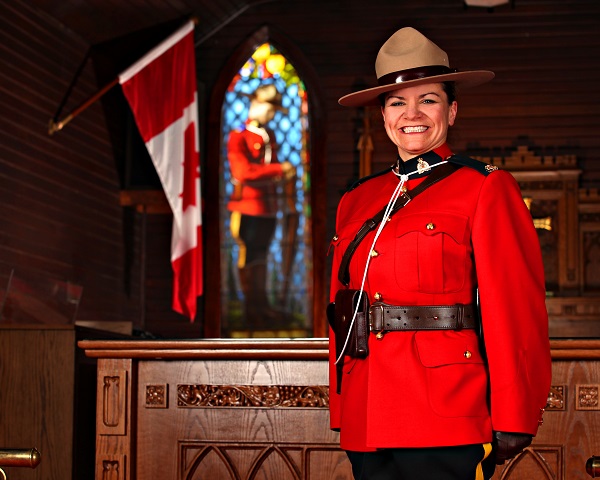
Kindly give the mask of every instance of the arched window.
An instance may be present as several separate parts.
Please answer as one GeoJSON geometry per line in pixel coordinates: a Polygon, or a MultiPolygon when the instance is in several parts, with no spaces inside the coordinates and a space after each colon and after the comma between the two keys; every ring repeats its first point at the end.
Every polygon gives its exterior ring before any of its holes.
{"type": "Polygon", "coordinates": [[[309,151],[309,105],[307,91],[293,64],[269,42],[259,45],[229,83],[222,106],[219,201],[220,241],[220,299],[221,337],[311,337],[313,328],[313,282],[311,184],[311,165],[309,151]]]}

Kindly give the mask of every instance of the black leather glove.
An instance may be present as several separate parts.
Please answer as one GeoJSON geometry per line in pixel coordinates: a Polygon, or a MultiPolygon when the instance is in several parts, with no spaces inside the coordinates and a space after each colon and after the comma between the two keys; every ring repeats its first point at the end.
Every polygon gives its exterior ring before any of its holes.
{"type": "Polygon", "coordinates": [[[502,465],[506,461],[511,459],[521,452],[532,443],[532,435],[528,434],[495,431],[493,434],[493,447],[495,452],[497,465],[502,465]]]}

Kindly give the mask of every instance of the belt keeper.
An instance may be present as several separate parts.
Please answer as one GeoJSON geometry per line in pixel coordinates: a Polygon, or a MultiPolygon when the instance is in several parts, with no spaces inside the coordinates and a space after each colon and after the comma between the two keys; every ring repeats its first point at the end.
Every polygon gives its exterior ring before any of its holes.
{"type": "Polygon", "coordinates": [[[464,309],[464,305],[460,304],[457,304],[457,315],[456,330],[459,331],[463,329],[464,323],[464,316],[465,314],[464,309]]]}
{"type": "Polygon", "coordinates": [[[372,304],[369,310],[370,327],[372,331],[381,333],[384,329],[384,309],[383,305],[374,303],[376,304],[372,304]]]}

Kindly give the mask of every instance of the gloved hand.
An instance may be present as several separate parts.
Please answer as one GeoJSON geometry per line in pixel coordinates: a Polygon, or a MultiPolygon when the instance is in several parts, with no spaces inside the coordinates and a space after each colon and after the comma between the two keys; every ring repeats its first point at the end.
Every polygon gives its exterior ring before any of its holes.
{"type": "Polygon", "coordinates": [[[496,464],[501,465],[513,458],[531,444],[532,440],[532,435],[520,433],[503,432],[495,431],[493,434],[493,446],[496,456],[496,464]]]}

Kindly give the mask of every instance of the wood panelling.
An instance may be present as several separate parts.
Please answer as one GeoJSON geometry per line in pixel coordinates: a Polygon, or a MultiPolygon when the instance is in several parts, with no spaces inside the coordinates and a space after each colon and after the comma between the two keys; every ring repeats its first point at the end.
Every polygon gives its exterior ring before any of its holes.
{"type": "Polygon", "coordinates": [[[71,327],[47,327],[40,328],[0,327],[0,443],[5,448],[36,448],[41,454],[42,461],[36,470],[7,468],[7,477],[12,480],[55,480],[70,479],[73,468],[75,353],[75,329],[71,327]]]}
{"type": "MultiPolygon", "coordinates": [[[[91,45],[186,15],[197,15],[197,68],[203,125],[202,181],[215,181],[214,141],[220,118],[219,100],[211,97],[221,90],[223,68],[241,45],[265,25],[297,50],[318,79],[318,89],[309,92],[322,106],[319,133],[323,153],[313,158],[323,169],[326,200],[313,207],[329,239],[334,233],[335,209],[339,196],[358,175],[358,109],[339,107],[337,99],[360,85],[374,86],[374,61],[379,46],[399,27],[410,25],[418,28],[448,51],[452,67],[493,69],[497,76],[492,83],[460,93],[457,125],[451,129],[450,140],[455,151],[477,154],[486,151],[507,151],[524,140],[534,152],[576,154],[581,172],[580,187],[600,187],[600,98],[593,89],[600,79],[599,47],[600,3],[594,0],[518,0],[492,10],[466,6],[459,0],[342,2],[314,0],[280,1],[138,0],[126,3],[114,1],[11,0],[0,5],[0,49],[5,67],[0,72],[0,147],[0,200],[3,205],[3,227],[0,233],[0,263],[25,268],[81,284],[85,288],[79,315],[84,320],[133,320],[135,326],[163,336],[200,336],[204,322],[202,315],[194,325],[170,310],[169,215],[147,216],[146,297],[140,301],[141,217],[119,206],[119,181],[103,111],[97,103],[53,137],[46,135],[47,126],[91,45]]],[[[374,171],[390,164],[396,154],[383,129],[377,108],[370,110],[375,142],[374,171]]],[[[87,64],[67,101],[65,113],[98,89],[91,66],[87,64]]],[[[215,253],[210,242],[218,242],[213,215],[217,198],[204,196],[206,252],[215,253]]],[[[315,245],[315,257],[326,255],[327,241],[315,245]]],[[[214,296],[200,301],[212,306],[214,296]]],[[[317,280],[326,286],[328,274],[317,280]]],[[[205,282],[213,276],[208,270],[205,282]]]]}

